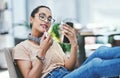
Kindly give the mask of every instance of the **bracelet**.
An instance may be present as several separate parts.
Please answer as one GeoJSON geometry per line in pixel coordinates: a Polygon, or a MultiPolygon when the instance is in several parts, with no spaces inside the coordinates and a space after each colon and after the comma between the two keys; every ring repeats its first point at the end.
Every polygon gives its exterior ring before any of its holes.
{"type": "Polygon", "coordinates": [[[45,59],[44,57],[39,57],[37,54],[36,58],[41,61],[42,61],[43,64],[45,59]]]}

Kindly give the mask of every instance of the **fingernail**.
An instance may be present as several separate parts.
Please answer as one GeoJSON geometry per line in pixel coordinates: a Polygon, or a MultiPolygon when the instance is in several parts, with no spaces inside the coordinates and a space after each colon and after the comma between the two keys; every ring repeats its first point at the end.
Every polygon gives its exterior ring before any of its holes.
{"type": "Polygon", "coordinates": [[[48,32],[45,32],[45,36],[48,37],[48,32]]]}

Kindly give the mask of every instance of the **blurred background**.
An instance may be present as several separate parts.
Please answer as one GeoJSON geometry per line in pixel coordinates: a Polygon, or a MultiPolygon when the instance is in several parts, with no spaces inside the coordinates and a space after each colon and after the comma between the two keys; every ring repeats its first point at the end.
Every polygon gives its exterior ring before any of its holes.
{"type": "Polygon", "coordinates": [[[84,52],[84,56],[87,57],[98,47],[103,45],[111,47],[118,46],[120,45],[120,0],[0,0],[0,78],[9,78],[9,73],[8,75],[7,67],[4,56],[3,49],[13,47],[21,41],[27,38],[28,33],[30,32],[29,23],[29,19],[31,11],[36,7],[40,5],[46,5],[50,7],[52,11],[53,17],[56,21],[55,23],[59,23],[64,20],[69,20],[73,22],[74,24],[75,29],[78,31],[79,37],[79,44],[81,44],[79,47],[79,53],[84,52]],[[81,43],[81,40],[85,42],[81,43]]]}

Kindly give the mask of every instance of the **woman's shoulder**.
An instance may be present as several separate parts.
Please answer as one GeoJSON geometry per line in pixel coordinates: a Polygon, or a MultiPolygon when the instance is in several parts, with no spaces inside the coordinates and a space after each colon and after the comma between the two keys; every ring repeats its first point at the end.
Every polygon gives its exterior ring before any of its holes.
{"type": "Polygon", "coordinates": [[[19,47],[24,46],[28,45],[28,40],[25,40],[17,44],[14,48],[21,48],[19,47]]]}
{"type": "Polygon", "coordinates": [[[30,54],[30,52],[28,50],[29,45],[27,48],[26,45],[28,45],[28,41],[26,40],[24,41],[23,41],[16,45],[13,49],[13,58],[15,59],[19,59],[30,60],[29,56],[30,54]]]}

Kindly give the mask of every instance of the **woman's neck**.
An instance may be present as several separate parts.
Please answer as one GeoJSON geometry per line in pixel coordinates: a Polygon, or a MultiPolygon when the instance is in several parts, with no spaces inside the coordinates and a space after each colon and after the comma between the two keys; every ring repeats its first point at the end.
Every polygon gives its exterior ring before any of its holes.
{"type": "Polygon", "coordinates": [[[31,32],[31,35],[38,38],[42,36],[43,34],[44,33],[36,32],[31,32]]]}

